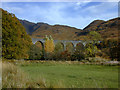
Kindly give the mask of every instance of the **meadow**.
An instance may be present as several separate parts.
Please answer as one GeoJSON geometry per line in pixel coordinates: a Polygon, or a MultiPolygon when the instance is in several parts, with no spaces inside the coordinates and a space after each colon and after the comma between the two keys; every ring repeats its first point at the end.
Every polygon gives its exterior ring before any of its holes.
{"type": "Polygon", "coordinates": [[[114,66],[104,65],[90,65],[80,64],[79,62],[65,61],[15,61],[11,60],[13,61],[4,61],[2,66],[2,87],[5,88],[45,88],[118,88],[118,70],[119,66],[118,65],[114,66]]]}
{"type": "Polygon", "coordinates": [[[17,64],[21,69],[22,70],[28,74],[33,81],[38,80],[38,78],[43,80],[46,84],[50,84],[55,87],[59,87],[70,88],[118,88],[118,66],[114,66],[92,65],[86,65],[77,63],[65,62],[45,61],[47,62],[35,62],[27,63],[17,64]]]}

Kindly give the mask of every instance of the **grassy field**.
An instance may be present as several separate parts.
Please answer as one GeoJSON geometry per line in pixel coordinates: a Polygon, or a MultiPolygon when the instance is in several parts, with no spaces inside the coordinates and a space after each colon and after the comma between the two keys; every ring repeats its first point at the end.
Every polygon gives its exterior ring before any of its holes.
{"type": "Polygon", "coordinates": [[[43,62],[45,63],[37,62],[39,63],[36,63],[22,64],[18,66],[25,72],[29,74],[31,79],[34,80],[36,80],[38,78],[43,78],[46,83],[48,83],[48,82],[54,85],[55,84],[61,85],[61,87],[71,87],[76,88],[74,87],[81,88],[118,88],[118,66],[111,66],[93,65],[89,65],[71,64],[65,64],[57,63],[43,62]]]}

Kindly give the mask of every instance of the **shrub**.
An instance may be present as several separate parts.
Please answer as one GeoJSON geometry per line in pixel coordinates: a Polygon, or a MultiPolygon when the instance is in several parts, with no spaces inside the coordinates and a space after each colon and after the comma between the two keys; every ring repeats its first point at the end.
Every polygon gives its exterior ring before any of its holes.
{"type": "Polygon", "coordinates": [[[29,59],[36,60],[44,59],[43,58],[43,52],[40,48],[35,45],[32,45],[29,52],[29,59]]]}
{"type": "Polygon", "coordinates": [[[119,49],[118,46],[113,46],[115,47],[111,47],[109,51],[110,51],[110,57],[112,60],[116,59],[120,60],[118,58],[119,49]]]}
{"type": "Polygon", "coordinates": [[[85,48],[85,53],[87,57],[95,57],[95,55],[98,51],[98,50],[97,46],[92,43],[88,43],[85,48]]]}
{"type": "Polygon", "coordinates": [[[64,60],[70,60],[71,59],[71,55],[67,50],[61,53],[61,59],[64,60]]]}

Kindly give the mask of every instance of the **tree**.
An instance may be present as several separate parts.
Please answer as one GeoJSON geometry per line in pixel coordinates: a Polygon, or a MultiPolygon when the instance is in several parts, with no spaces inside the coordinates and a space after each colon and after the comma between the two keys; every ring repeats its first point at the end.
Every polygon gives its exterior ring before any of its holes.
{"type": "Polygon", "coordinates": [[[88,37],[91,42],[91,43],[96,44],[94,43],[98,43],[98,41],[100,41],[102,39],[100,34],[95,31],[91,31],[90,33],[89,31],[88,37]]]}
{"type": "Polygon", "coordinates": [[[98,50],[97,46],[93,45],[93,43],[90,43],[85,46],[86,57],[94,57],[98,50]]]}
{"type": "Polygon", "coordinates": [[[54,47],[55,49],[54,42],[52,36],[48,37],[46,34],[45,39],[44,48],[45,46],[44,50],[45,48],[45,58],[48,59],[52,59],[53,57],[54,47]]]}
{"type": "Polygon", "coordinates": [[[66,49],[69,53],[73,54],[74,50],[74,45],[71,43],[67,43],[66,45],[66,49]]]}
{"type": "Polygon", "coordinates": [[[61,59],[61,53],[64,52],[64,47],[62,43],[60,42],[59,42],[55,45],[54,54],[54,59],[58,60],[61,59]]]}
{"type": "Polygon", "coordinates": [[[72,60],[80,60],[85,58],[85,49],[83,44],[82,43],[78,43],[75,48],[74,54],[72,56],[72,60]]]}
{"type": "Polygon", "coordinates": [[[45,41],[45,45],[44,43],[45,48],[45,52],[48,52],[49,53],[54,51],[54,46],[55,48],[53,38],[51,36],[49,37],[48,38],[46,34],[45,41]]]}
{"type": "Polygon", "coordinates": [[[61,60],[68,60],[66,61],[71,60],[71,56],[70,51],[69,53],[66,49],[65,51],[61,52],[60,57],[61,60]]]}
{"type": "Polygon", "coordinates": [[[42,50],[38,47],[36,45],[32,45],[29,52],[29,59],[33,60],[37,60],[44,59],[42,50]]]}
{"type": "Polygon", "coordinates": [[[89,31],[88,38],[89,41],[86,42],[85,50],[86,56],[94,57],[95,55],[98,51],[98,49],[96,45],[94,44],[100,43],[98,42],[102,39],[100,34],[95,31],[91,31],[90,33],[89,31]]]}
{"type": "Polygon", "coordinates": [[[32,45],[32,41],[29,35],[27,35],[27,34],[24,27],[22,25],[19,21],[15,16],[14,14],[8,13],[8,12],[1,9],[2,11],[2,55],[4,58],[11,59],[21,59],[28,58],[29,56],[27,52],[28,52],[31,45],[32,45]]]}

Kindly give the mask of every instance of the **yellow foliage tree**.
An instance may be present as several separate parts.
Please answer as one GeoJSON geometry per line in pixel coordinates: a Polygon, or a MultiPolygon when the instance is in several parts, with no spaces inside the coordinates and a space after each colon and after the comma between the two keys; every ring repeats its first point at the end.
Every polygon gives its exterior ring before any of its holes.
{"type": "Polygon", "coordinates": [[[48,37],[47,36],[46,34],[44,46],[45,46],[45,52],[52,53],[53,52],[55,47],[54,42],[52,36],[48,37]]]}

